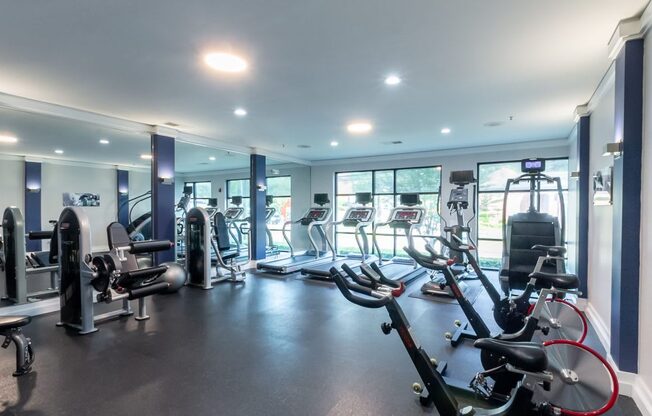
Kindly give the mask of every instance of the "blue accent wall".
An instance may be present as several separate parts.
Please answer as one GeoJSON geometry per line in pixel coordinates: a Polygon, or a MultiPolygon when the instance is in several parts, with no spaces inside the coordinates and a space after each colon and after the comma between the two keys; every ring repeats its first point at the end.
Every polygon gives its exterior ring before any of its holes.
{"type": "Polygon", "coordinates": [[[129,202],[128,204],[129,196],[129,172],[125,170],[121,170],[117,169],[117,200],[118,206],[117,219],[123,226],[127,227],[129,222],[129,202]]]}
{"type": "MultiPolygon", "coordinates": [[[[24,214],[25,226],[25,232],[28,233],[32,231],[40,231],[42,227],[41,218],[41,163],[37,162],[25,162],[24,170],[25,182],[24,214]],[[38,191],[29,191],[31,189],[38,191]]],[[[41,240],[32,240],[26,239],[26,245],[27,251],[40,251],[42,247],[41,240]]]]}
{"type": "MultiPolygon", "coordinates": [[[[166,240],[175,241],[176,231],[175,206],[174,172],[175,170],[175,139],[171,137],[156,134],[152,134],[151,139],[152,169],[151,167],[151,184],[152,196],[151,200],[152,220],[152,238],[156,240],[166,240]],[[159,178],[167,178],[171,179],[172,184],[163,184],[159,178]]],[[[157,264],[170,261],[175,261],[175,250],[173,248],[167,251],[159,252],[155,253],[155,261],[157,264]]]]}
{"type": "Polygon", "coordinates": [[[266,192],[258,189],[259,186],[266,186],[266,157],[261,155],[254,155],[250,156],[250,187],[251,203],[250,207],[251,229],[251,250],[252,260],[258,260],[265,259],[266,255],[265,209],[266,192]]]}
{"type": "Polygon", "coordinates": [[[577,126],[577,145],[579,164],[578,203],[578,211],[579,211],[577,228],[578,236],[577,244],[578,248],[577,257],[577,273],[580,280],[580,290],[582,293],[581,297],[588,298],[588,249],[589,245],[588,240],[589,218],[590,199],[592,192],[590,165],[590,116],[586,115],[581,117],[578,121],[577,126]]]}
{"type": "Polygon", "coordinates": [[[614,159],[613,174],[613,209],[612,284],[611,354],[620,370],[634,373],[638,372],[639,314],[640,230],[641,202],[641,176],[643,105],[643,62],[644,40],[639,39],[626,42],[616,59],[615,66],[615,141],[622,140],[624,149],[621,157],[614,159]]]}

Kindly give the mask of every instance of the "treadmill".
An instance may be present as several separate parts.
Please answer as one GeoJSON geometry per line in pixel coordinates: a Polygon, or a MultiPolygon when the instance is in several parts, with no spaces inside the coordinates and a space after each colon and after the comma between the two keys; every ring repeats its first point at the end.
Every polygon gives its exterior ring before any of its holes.
{"type": "Polygon", "coordinates": [[[335,253],[333,246],[326,233],[325,227],[327,226],[332,213],[332,208],[323,206],[331,203],[327,194],[314,194],[314,206],[309,209],[300,220],[284,222],[282,233],[290,249],[290,255],[289,257],[258,263],[256,268],[259,270],[281,274],[286,274],[301,270],[304,267],[311,264],[318,264],[335,260],[335,253]],[[287,234],[287,227],[292,224],[299,224],[307,227],[307,233],[312,249],[299,253],[295,253],[294,248],[287,234]],[[321,243],[321,247],[319,247],[313,235],[313,229],[317,231],[321,243]]]}
{"type": "MultiPolygon", "coordinates": [[[[395,230],[402,230],[406,235],[409,247],[413,249],[414,243],[414,233],[422,225],[425,218],[426,212],[425,208],[419,206],[421,203],[418,193],[400,194],[400,205],[391,210],[388,220],[385,222],[375,223],[373,230],[373,241],[374,247],[377,253],[381,253],[376,236],[378,227],[388,226],[395,230]]],[[[380,254],[377,265],[381,268],[382,272],[386,277],[395,281],[399,281],[407,285],[426,275],[430,275],[430,271],[420,266],[410,257],[395,256],[390,260],[383,260],[380,254]]]]}
{"type": "Polygon", "coordinates": [[[355,194],[355,206],[348,208],[341,221],[335,221],[331,223],[333,227],[340,225],[344,227],[350,227],[354,228],[354,234],[360,254],[353,253],[346,255],[339,255],[330,262],[318,264],[312,264],[301,269],[301,274],[313,278],[327,280],[332,280],[330,270],[333,266],[340,271],[343,263],[345,263],[358,273],[361,264],[378,260],[375,255],[370,255],[369,239],[366,233],[365,228],[372,225],[375,218],[376,208],[365,206],[373,202],[372,194],[369,192],[355,194]]]}

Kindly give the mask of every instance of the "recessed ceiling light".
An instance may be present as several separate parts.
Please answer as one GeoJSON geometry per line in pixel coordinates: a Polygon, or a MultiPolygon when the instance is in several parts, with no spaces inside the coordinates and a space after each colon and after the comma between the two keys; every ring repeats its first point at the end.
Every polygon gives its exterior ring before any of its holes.
{"type": "Polygon", "coordinates": [[[209,159],[211,161],[215,161],[216,159],[216,157],[212,156],[210,156],[209,159]]]}
{"type": "Polygon", "coordinates": [[[64,152],[64,151],[60,149],[56,149],[55,148],[54,153],[59,154],[63,154],[64,152]]]}
{"type": "Polygon", "coordinates": [[[442,134],[449,134],[451,131],[451,129],[446,127],[444,128],[442,128],[441,131],[442,134]]]}
{"type": "Polygon", "coordinates": [[[109,140],[105,139],[101,139],[100,138],[99,143],[105,145],[110,143],[109,140]]]}
{"type": "Polygon", "coordinates": [[[222,52],[217,52],[206,54],[204,58],[205,63],[210,67],[218,71],[232,73],[238,73],[243,72],[248,69],[248,64],[246,60],[234,54],[222,52]]]}
{"type": "Polygon", "coordinates": [[[339,145],[340,144],[336,141],[331,141],[330,144],[330,146],[335,147],[339,145]]]}
{"type": "Polygon", "coordinates": [[[0,143],[15,143],[19,140],[16,137],[7,135],[0,135],[0,143]]]}
{"type": "Polygon", "coordinates": [[[248,114],[246,110],[246,109],[239,107],[234,110],[234,115],[235,115],[239,117],[243,117],[247,115],[248,114]]]}
{"type": "Polygon", "coordinates": [[[386,77],[384,82],[385,82],[386,85],[393,86],[400,84],[402,81],[402,80],[398,75],[392,74],[386,77]]]}
{"type": "Polygon", "coordinates": [[[146,160],[150,160],[152,159],[152,155],[150,154],[141,154],[140,157],[141,159],[146,160]]]}
{"type": "Polygon", "coordinates": [[[362,134],[369,133],[373,128],[372,124],[368,122],[354,122],[347,125],[347,130],[349,133],[356,134],[362,134]]]}

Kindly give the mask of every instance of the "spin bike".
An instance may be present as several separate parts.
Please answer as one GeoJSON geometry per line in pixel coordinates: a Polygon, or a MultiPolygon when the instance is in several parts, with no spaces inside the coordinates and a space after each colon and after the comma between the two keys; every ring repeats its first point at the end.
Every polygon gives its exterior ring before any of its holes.
{"type": "MultiPolygon", "coordinates": [[[[532,249],[547,253],[538,260],[534,270],[530,275],[530,280],[521,294],[514,297],[502,296],[482,270],[472,252],[476,248],[469,244],[465,244],[455,236],[452,237],[458,241],[456,245],[442,237],[436,237],[439,242],[450,250],[454,249],[463,253],[493,303],[493,314],[495,322],[507,333],[516,333],[526,325],[535,305],[531,301],[532,296],[538,293],[536,288],[542,285],[547,286],[550,297],[546,298],[540,311],[539,322],[543,329],[539,335],[542,340],[551,339],[569,339],[583,344],[587,334],[588,324],[584,316],[576,306],[565,299],[564,293],[578,293],[577,289],[579,282],[575,275],[542,273],[542,267],[546,262],[557,261],[566,250],[562,247],[537,245],[532,249]],[[565,287],[565,291],[553,290],[554,285],[565,287]]],[[[474,339],[487,336],[487,333],[479,334],[468,328],[469,324],[456,321],[458,328],[455,333],[446,335],[454,347],[465,338],[474,339]]],[[[433,248],[428,246],[429,252],[433,248]]]]}
{"type": "MultiPolygon", "coordinates": [[[[430,252],[430,256],[426,256],[412,249],[405,247],[406,252],[425,268],[442,273],[455,296],[467,319],[472,331],[461,326],[461,322],[455,322],[461,328],[454,335],[449,332],[445,334],[452,346],[457,346],[464,338],[473,339],[491,338],[509,343],[520,342],[530,342],[538,330],[545,335],[550,331],[546,321],[542,319],[549,297],[557,297],[568,293],[572,294],[577,292],[579,281],[576,275],[543,275],[532,278],[532,285],[539,279],[549,287],[540,290],[537,302],[531,306],[531,310],[520,329],[513,333],[502,333],[493,335],[480,315],[469,300],[462,295],[451,267],[455,261],[439,255],[431,246],[426,245],[426,249],[430,252]]],[[[494,368],[500,364],[501,357],[483,350],[481,356],[484,368],[494,368]]]]}
{"type": "Polygon", "coordinates": [[[331,272],[336,285],[345,298],[351,302],[366,308],[386,308],[392,321],[381,325],[383,333],[388,334],[396,330],[423,383],[413,383],[412,390],[420,396],[420,403],[424,406],[434,405],[441,416],[475,415],[480,416],[551,416],[555,415],[598,416],[612,408],[617,400],[619,387],[616,375],[605,359],[592,349],[577,342],[566,340],[552,340],[543,344],[529,343],[510,343],[494,339],[480,339],[473,344],[484,352],[501,357],[496,366],[478,373],[469,384],[447,378],[437,371],[435,359],[430,357],[415,338],[409,322],[396,298],[404,292],[404,286],[391,290],[377,290],[347,281],[334,267],[331,272]],[[488,378],[513,380],[514,387],[505,394],[497,390],[498,380],[493,386],[488,383],[488,378]],[[427,389],[427,395],[421,394],[427,389]]]}

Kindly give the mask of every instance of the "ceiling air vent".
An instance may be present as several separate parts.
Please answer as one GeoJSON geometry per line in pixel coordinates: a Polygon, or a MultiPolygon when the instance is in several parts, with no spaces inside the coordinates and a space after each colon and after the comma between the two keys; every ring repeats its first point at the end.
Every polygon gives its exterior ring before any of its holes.
{"type": "Polygon", "coordinates": [[[503,122],[497,121],[490,121],[483,124],[485,125],[483,126],[488,127],[495,127],[499,126],[503,124],[503,122]]]}
{"type": "Polygon", "coordinates": [[[310,145],[301,144],[296,146],[299,148],[304,149],[312,148],[311,147],[310,145]]]}

